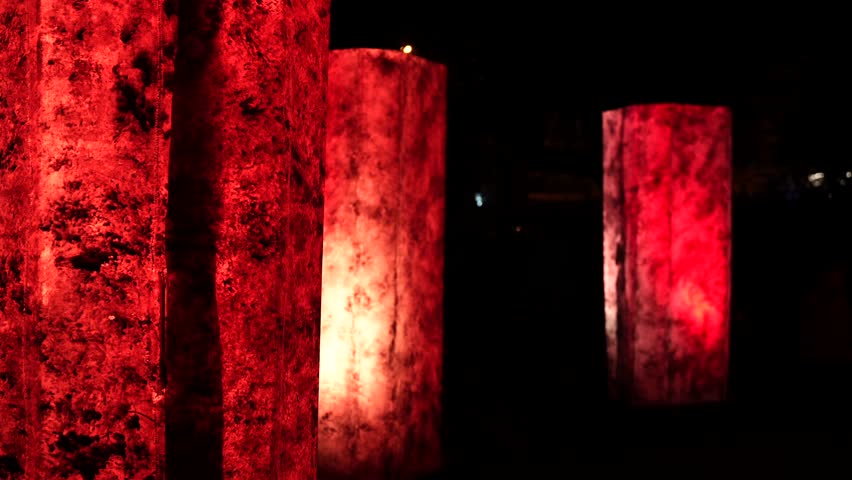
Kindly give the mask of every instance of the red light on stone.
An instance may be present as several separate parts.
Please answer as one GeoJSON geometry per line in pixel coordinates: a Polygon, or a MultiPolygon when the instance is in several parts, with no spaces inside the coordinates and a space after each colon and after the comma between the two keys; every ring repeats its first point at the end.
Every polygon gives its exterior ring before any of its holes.
{"type": "Polygon", "coordinates": [[[222,75],[229,80],[216,96],[225,108],[216,121],[222,136],[222,224],[218,248],[216,290],[221,326],[224,398],[224,478],[298,480],[316,477],[316,456],[323,215],[322,168],[325,147],[326,81],[328,50],[328,0],[301,0],[273,8],[259,5],[226,8],[222,28],[222,75]],[[229,32],[252,32],[237,36],[229,32]]]}
{"type": "Polygon", "coordinates": [[[328,0],[301,0],[289,2],[222,2],[218,0],[182,0],[178,3],[179,41],[175,69],[175,126],[170,171],[168,358],[167,455],[168,474],[175,478],[275,479],[303,480],[316,477],[316,459],[323,203],[321,166],[325,148],[326,76],[328,49],[328,0]]]}
{"type": "Polygon", "coordinates": [[[316,458],[322,199],[328,23],[328,0],[280,2],[40,0],[0,0],[0,343],[0,478],[145,479],[179,478],[306,479],[316,475],[316,458]]]}
{"type": "Polygon", "coordinates": [[[632,106],[603,113],[604,153],[604,262],[606,321],[611,387],[615,395],[635,403],[682,403],[724,400],[727,380],[730,279],[731,121],[727,108],[685,105],[664,104],[632,106]]]}
{"type": "Polygon", "coordinates": [[[346,50],[332,52],[329,70],[329,113],[323,271],[319,454],[321,474],[334,478],[406,478],[436,470],[440,464],[439,442],[442,329],[446,68],[398,51],[346,50]]]}
{"type": "Polygon", "coordinates": [[[159,478],[163,428],[163,387],[160,372],[160,318],[164,268],[163,237],[168,146],[164,133],[169,127],[170,94],[162,84],[171,67],[163,52],[172,24],[158,2],[135,0],[116,2],[1,0],[0,9],[0,247],[0,477],[42,479],[67,478],[159,478]]]}

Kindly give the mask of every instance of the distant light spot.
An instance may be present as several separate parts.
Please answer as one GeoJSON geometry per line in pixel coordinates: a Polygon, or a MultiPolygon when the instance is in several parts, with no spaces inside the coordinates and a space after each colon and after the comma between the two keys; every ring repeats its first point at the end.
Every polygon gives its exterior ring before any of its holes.
{"type": "Polygon", "coordinates": [[[410,45],[406,45],[401,48],[401,51],[406,54],[411,54],[413,50],[413,47],[410,45]]]}
{"type": "Polygon", "coordinates": [[[474,197],[475,197],[475,202],[477,207],[482,207],[484,204],[484,198],[482,194],[480,193],[476,193],[474,197]]]}
{"type": "Polygon", "coordinates": [[[812,174],[808,175],[808,180],[813,186],[818,187],[823,184],[826,175],[822,172],[817,172],[812,174]]]}

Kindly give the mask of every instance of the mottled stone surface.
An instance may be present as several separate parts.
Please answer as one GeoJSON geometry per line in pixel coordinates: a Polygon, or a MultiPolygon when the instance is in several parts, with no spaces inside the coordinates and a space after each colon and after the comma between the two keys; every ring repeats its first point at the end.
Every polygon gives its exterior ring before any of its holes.
{"type": "Polygon", "coordinates": [[[137,479],[157,478],[161,473],[162,421],[160,362],[161,281],[164,271],[163,239],[167,142],[170,96],[162,84],[170,66],[162,54],[169,44],[169,24],[161,2],[131,0],[124,2],[39,0],[5,0],[0,3],[0,37],[4,46],[0,59],[0,200],[0,336],[5,380],[0,385],[4,406],[0,412],[0,473],[22,470],[26,478],[137,479]]]}
{"type": "Polygon", "coordinates": [[[27,448],[28,440],[35,432],[32,417],[32,395],[28,390],[35,386],[33,379],[36,367],[32,362],[35,352],[27,338],[32,336],[35,320],[33,313],[34,303],[32,284],[37,256],[27,253],[28,238],[26,232],[35,232],[36,220],[32,214],[35,205],[33,195],[36,179],[36,166],[30,163],[28,151],[32,130],[30,124],[35,98],[28,87],[35,79],[33,66],[37,59],[27,55],[35,49],[33,43],[35,36],[31,24],[32,6],[16,0],[2,0],[0,4],[0,70],[0,478],[22,479],[28,460],[36,458],[27,448]]]}
{"type": "Polygon", "coordinates": [[[603,113],[604,144],[604,267],[606,316],[611,392],[617,397],[633,403],[675,404],[724,400],[727,384],[730,280],[731,118],[727,108],[668,104],[632,106],[603,113]]]}
{"type": "Polygon", "coordinates": [[[0,289],[0,478],[144,479],[187,478],[305,479],[315,476],[322,217],[321,164],[324,152],[325,84],[328,32],[327,1],[270,2],[51,0],[0,0],[0,289]]]}
{"type": "Polygon", "coordinates": [[[359,49],[332,52],[329,70],[329,118],[323,273],[321,370],[320,375],[320,478],[411,478],[436,470],[440,464],[440,394],[442,359],[443,264],[446,77],[446,68],[400,52],[359,49]]]}
{"type": "Polygon", "coordinates": [[[324,154],[326,74],[328,50],[328,0],[281,2],[191,0],[179,2],[179,45],[175,76],[175,130],[170,172],[168,363],[169,381],[167,468],[174,478],[279,479],[309,479],[316,475],[316,450],[322,239],[322,161],[324,154]]]}

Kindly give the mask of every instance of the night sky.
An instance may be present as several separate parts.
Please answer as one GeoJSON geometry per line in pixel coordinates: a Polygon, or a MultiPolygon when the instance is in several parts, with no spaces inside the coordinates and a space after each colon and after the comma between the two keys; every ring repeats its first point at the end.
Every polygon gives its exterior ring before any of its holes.
{"type": "Polygon", "coordinates": [[[672,11],[622,11],[619,6],[584,8],[553,2],[488,3],[484,2],[333,2],[331,48],[397,48],[411,43],[415,54],[449,65],[446,291],[445,440],[449,478],[471,475],[493,478],[563,478],[584,467],[601,468],[604,476],[622,471],[658,472],[702,464],[689,478],[739,465],[762,472],[788,473],[792,465],[812,472],[840,460],[849,446],[852,364],[852,320],[849,223],[852,161],[845,146],[852,125],[841,15],[831,11],[759,12],[751,14],[706,3],[672,11]],[[733,286],[730,402],[701,409],[634,411],[607,403],[601,261],[601,110],[627,104],[664,101],[730,105],[734,120],[733,286]],[[823,183],[807,180],[813,173],[824,173],[823,183]],[[476,207],[475,194],[482,194],[483,207],[476,207]]]}

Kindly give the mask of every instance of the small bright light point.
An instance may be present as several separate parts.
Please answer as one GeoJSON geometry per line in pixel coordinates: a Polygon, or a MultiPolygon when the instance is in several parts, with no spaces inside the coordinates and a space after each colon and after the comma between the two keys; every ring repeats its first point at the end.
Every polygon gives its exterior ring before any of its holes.
{"type": "Polygon", "coordinates": [[[401,48],[401,49],[403,53],[408,54],[412,53],[413,49],[414,48],[410,45],[406,45],[401,48]]]}
{"type": "Polygon", "coordinates": [[[480,193],[476,193],[475,196],[475,200],[477,207],[482,207],[484,203],[484,198],[482,194],[480,193]]]}
{"type": "Polygon", "coordinates": [[[522,231],[522,227],[520,226],[516,226],[515,229],[516,232],[520,232],[522,231]]]}
{"type": "Polygon", "coordinates": [[[845,174],[846,178],[852,178],[852,171],[847,171],[845,174]]]}

